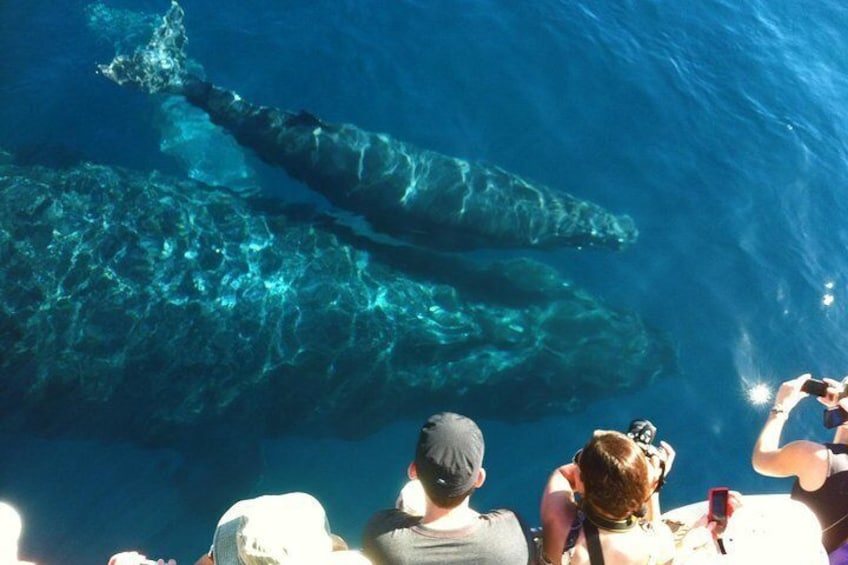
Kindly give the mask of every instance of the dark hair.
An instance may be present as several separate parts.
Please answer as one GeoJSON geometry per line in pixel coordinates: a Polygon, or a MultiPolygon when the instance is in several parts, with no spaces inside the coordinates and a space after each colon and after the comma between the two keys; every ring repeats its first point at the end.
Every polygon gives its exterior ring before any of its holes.
{"type": "Polygon", "coordinates": [[[437,506],[443,509],[452,509],[456,507],[475,492],[476,487],[472,487],[466,492],[456,496],[447,496],[445,495],[437,489],[428,488],[427,482],[422,481],[422,486],[428,498],[437,506]]]}
{"type": "Polygon", "coordinates": [[[583,500],[591,509],[611,519],[622,520],[638,513],[651,494],[652,490],[649,484],[648,463],[644,452],[632,439],[617,431],[596,431],[590,441],[584,446],[578,462],[584,487],[583,500]]]}

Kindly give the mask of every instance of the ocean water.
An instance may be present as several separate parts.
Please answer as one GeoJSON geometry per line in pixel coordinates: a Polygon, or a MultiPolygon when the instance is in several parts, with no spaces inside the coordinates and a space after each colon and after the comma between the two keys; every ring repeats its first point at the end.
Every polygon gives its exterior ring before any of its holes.
{"type": "MultiPolygon", "coordinates": [[[[488,483],[474,496],[475,507],[513,506],[535,524],[539,495],[548,473],[572,454],[595,428],[624,428],[633,417],[649,417],[679,454],[662,498],[667,508],[702,499],[710,486],[726,485],[746,493],[787,492],[790,482],[757,477],[748,459],[768,407],[751,403],[747,391],[760,382],[774,390],[781,381],[806,371],[837,378],[848,372],[844,339],[848,299],[845,186],[848,182],[848,61],[848,9],[838,2],[675,2],[443,1],[221,2],[184,0],[191,58],[201,61],[209,78],[253,101],[290,109],[306,109],[329,121],[351,123],[451,155],[488,162],[633,216],[641,233],[636,245],[622,252],[565,249],[548,252],[516,252],[555,266],[565,277],[613,306],[633,311],[673,340],[680,370],[642,389],[596,401],[579,413],[538,418],[534,413],[480,420],[487,442],[488,483]]],[[[126,49],[149,19],[92,21],[91,2],[0,2],[0,147],[32,161],[59,165],[83,160],[186,176],[192,167],[166,144],[161,110],[145,95],[119,89],[95,73],[95,64],[109,62],[117,46],[126,49]]],[[[0,414],[0,498],[12,500],[25,516],[23,555],[42,563],[105,563],[112,552],[132,548],[190,563],[207,548],[218,514],[194,512],[182,498],[175,477],[184,454],[132,444],[9,433],[0,414]]],[[[362,525],[373,510],[392,504],[412,454],[418,420],[402,420],[355,441],[290,435],[263,441],[263,474],[251,490],[216,484],[219,495],[234,499],[263,492],[310,491],[325,503],[332,527],[357,546],[362,525]]],[[[287,200],[316,200],[307,188],[229,147],[223,147],[223,172],[287,200]]],[[[817,404],[808,400],[791,415],[784,437],[826,439],[817,404]]],[[[106,6],[152,17],[167,10],[167,2],[123,0],[106,6]]]]}

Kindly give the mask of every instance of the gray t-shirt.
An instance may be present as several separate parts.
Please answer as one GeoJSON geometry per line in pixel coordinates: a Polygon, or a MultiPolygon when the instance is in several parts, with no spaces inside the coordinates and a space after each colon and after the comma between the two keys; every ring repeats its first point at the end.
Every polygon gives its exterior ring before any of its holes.
{"type": "Polygon", "coordinates": [[[526,565],[530,562],[531,543],[524,527],[517,515],[509,510],[496,510],[480,515],[476,521],[468,526],[454,530],[435,530],[420,524],[420,517],[412,516],[399,510],[392,509],[379,512],[370,519],[365,529],[362,552],[376,565],[526,565]]]}

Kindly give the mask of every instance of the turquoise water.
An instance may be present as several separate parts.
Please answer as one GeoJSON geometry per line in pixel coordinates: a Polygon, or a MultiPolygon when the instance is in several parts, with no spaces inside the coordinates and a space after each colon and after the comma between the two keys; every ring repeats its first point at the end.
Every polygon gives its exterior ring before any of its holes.
{"type": "MultiPolygon", "coordinates": [[[[789,483],[759,478],[750,470],[749,453],[766,410],[747,401],[746,390],[759,381],[772,387],[804,370],[838,378],[846,372],[842,331],[846,322],[846,130],[848,10],[835,2],[622,2],[596,3],[418,2],[185,2],[191,56],[203,62],[208,77],[251,100],[290,109],[306,109],[330,121],[349,122],[449,154],[489,162],[633,216],[640,230],[640,241],[621,253],[594,251],[515,252],[553,265],[568,279],[618,308],[630,309],[674,340],[681,371],[646,388],[593,403],[582,412],[516,424],[484,419],[489,480],[475,497],[477,506],[512,505],[534,522],[538,496],[548,472],[580,446],[594,427],[623,428],[633,417],[650,417],[679,454],[663,498],[667,508],[702,498],[708,487],[723,484],[745,492],[786,491],[789,483]]],[[[120,90],[94,74],[95,64],[109,61],[123,35],[91,24],[87,2],[34,2],[0,3],[0,148],[56,164],[80,159],[186,176],[190,167],[162,148],[161,113],[146,96],[120,90]]],[[[4,434],[0,495],[15,501],[26,517],[25,555],[42,562],[103,563],[113,550],[134,547],[189,562],[204,550],[218,516],[196,514],[185,507],[173,479],[182,455],[128,444],[52,439],[4,434]]],[[[254,492],[308,490],[325,501],[333,527],[356,543],[362,523],[373,510],[392,503],[411,453],[418,421],[401,421],[356,442],[288,436],[263,443],[264,469],[254,492]]],[[[314,200],[313,194],[284,175],[227,149],[228,171],[245,166],[263,188],[289,200],[314,200]]],[[[825,438],[817,408],[810,401],[792,415],[786,436],[825,438]]],[[[163,13],[168,3],[123,1],[109,6],[150,14],[163,13]]],[[[502,420],[533,419],[534,414],[510,414],[502,420]]]]}

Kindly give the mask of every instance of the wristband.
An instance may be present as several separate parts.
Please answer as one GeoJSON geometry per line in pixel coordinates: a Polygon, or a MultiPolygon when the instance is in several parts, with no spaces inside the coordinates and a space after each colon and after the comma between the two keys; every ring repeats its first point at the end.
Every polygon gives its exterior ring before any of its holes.
{"type": "Polygon", "coordinates": [[[788,416],[787,412],[783,406],[781,406],[783,405],[778,403],[773,406],[770,410],[770,414],[773,415],[783,415],[781,416],[786,417],[788,416]]]}

